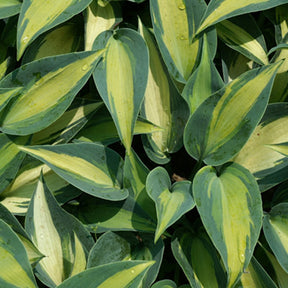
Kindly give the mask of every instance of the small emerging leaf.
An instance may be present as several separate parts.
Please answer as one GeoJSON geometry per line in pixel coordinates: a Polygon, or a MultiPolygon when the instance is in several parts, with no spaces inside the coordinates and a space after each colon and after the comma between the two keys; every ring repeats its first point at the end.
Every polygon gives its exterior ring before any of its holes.
{"type": "Polygon", "coordinates": [[[191,182],[187,181],[182,181],[174,183],[171,187],[171,182],[168,174],[166,170],[162,167],[158,167],[153,170],[148,174],[146,182],[147,192],[151,199],[155,202],[158,222],[157,223],[157,228],[155,234],[155,243],[168,227],[174,223],[182,216],[187,212],[192,209],[195,205],[194,201],[192,197],[192,187],[191,182]]]}

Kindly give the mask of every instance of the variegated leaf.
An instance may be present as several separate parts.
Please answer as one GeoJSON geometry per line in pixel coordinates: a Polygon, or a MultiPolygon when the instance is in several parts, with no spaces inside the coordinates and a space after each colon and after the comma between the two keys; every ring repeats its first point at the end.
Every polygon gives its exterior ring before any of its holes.
{"type": "MultiPolygon", "coordinates": [[[[288,94],[287,89],[288,81],[287,83],[288,65],[288,49],[284,48],[277,51],[276,52],[272,60],[275,62],[282,60],[280,59],[285,59],[284,63],[283,64],[278,71],[274,82],[273,88],[271,92],[270,102],[273,103],[278,102],[282,102],[287,101],[288,94]]],[[[283,45],[287,46],[288,42],[288,34],[284,37],[283,41],[283,45]]]]}
{"type": "Polygon", "coordinates": [[[267,54],[267,50],[264,37],[256,22],[252,16],[248,15],[244,15],[232,18],[228,20],[224,20],[217,24],[217,35],[230,47],[243,54],[243,55],[261,65],[268,65],[269,63],[267,54]]]}
{"type": "Polygon", "coordinates": [[[117,262],[103,265],[88,269],[68,279],[56,288],[78,288],[84,286],[91,288],[102,288],[115,287],[120,288],[135,287],[139,287],[144,276],[147,272],[150,267],[154,264],[154,261],[120,261],[122,262],[117,262]]]}
{"type": "Polygon", "coordinates": [[[117,233],[109,231],[99,237],[97,241],[90,251],[89,254],[87,266],[89,268],[118,261],[135,260],[156,261],[154,263],[146,274],[142,282],[142,287],[150,287],[157,277],[164,253],[164,242],[160,239],[155,245],[153,234],[129,232],[119,232],[117,233]]]}
{"type": "Polygon", "coordinates": [[[137,203],[151,218],[156,220],[156,215],[154,202],[152,200],[148,195],[146,189],[146,180],[149,170],[141,160],[133,149],[131,149],[131,153],[126,154],[125,158],[124,167],[124,187],[130,190],[130,194],[137,203]]]}
{"type": "Polygon", "coordinates": [[[266,239],[269,245],[277,259],[280,264],[287,274],[288,272],[288,245],[287,241],[288,237],[288,203],[280,203],[272,208],[270,212],[265,215],[263,222],[263,228],[266,239]]]}
{"type": "Polygon", "coordinates": [[[75,52],[79,50],[83,36],[81,35],[82,31],[82,22],[78,21],[81,20],[77,18],[73,21],[69,21],[41,35],[34,41],[33,45],[29,46],[24,53],[22,61],[22,65],[45,57],[63,54],[75,52]]]}
{"type": "Polygon", "coordinates": [[[157,215],[157,228],[155,234],[155,244],[160,236],[164,233],[166,229],[174,223],[182,216],[193,208],[195,205],[194,201],[192,197],[192,186],[190,181],[183,181],[177,182],[172,185],[170,179],[169,175],[165,169],[161,167],[157,167],[148,174],[146,181],[147,193],[155,203],[157,215]]]}
{"type": "Polygon", "coordinates": [[[9,226],[0,218],[0,263],[1,267],[0,276],[0,284],[2,287],[13,288],[15,287],[20,288],[24,287],[31,288],[38,288],[33,274],[32,269],[28,260],[27,254],[23,245],[17,236],[9,226]]]}
{"type": "Polygon", "coordinates": [[[184,123],[187,121],[189,114],[187,106],[185,102],[180,95],[173,83],[163,61],[154,38],[147,28],[139,21],[139,29],[142,36],[144,38],[149,50],[149,69],[148,80],[144,100],[142,105],[141,114],[144,118],[150,121],[163,129],[164,130],[148,135],[143,135],[142,137],[145,151],[149,157],[155,162],[161,164],[169,162],[170,158],[169,153],[173,153],[179,150],[182,146],[182,136],[184,128],[184,123]]]}
{"type": "Polygon", "coordinates": [[[201,218],[207,232],[221,256],[228,274],[228,287],[232,287],[240,277],[243,271],[248,265],[253,254],[253,251],[259,236],[262,224],[262,203],[259,189],[255,180],[248,170],[235,163],[227,163],[217,170],[211,166],[207,166],[201,169],[196,175],[193,182],[193,193],[195,202],[201,218]]]}
{"type": "Polygon", "coordinates": [[[121,22],[122,18],[120,15],[121,6],[116,2],[108,3],[104,6],[100,5],[98,0],[93,0],[86,10],[85,21],[85,50],[92,50],[93,43],[97,36],[101,34],[102,32],[113,28],[113,26],[121,22]]]}
{"type": "Polygon", "coordinates": [[[279,150],[281,146],[276,144],[288,142],[288,105],[284,103],[275,103],[273,104],[269,104],[265,113],[258,126],[257,126],[247,142],[233,160],[235,162],[240,164],[249,170],[254,175],[258,182],[261,191],[263,192],[287,179],[288,163],[287,154],[285,155],[281,154],[279,150]]]}
{"type": "Polygon", "coordinates": [[[79,259],[78,253],[79,243],[76,242],[81,240],[82,249],[89,251],[94,243],[93,239],[89,232],[84,228],[80,221],[73,217],[61,208],[47,187],[41,174],[38,184],[29,206],[25,220],[25,228],[31,239],[35,245],[45,256],[37,265],[35,269],[41,281],[50,287],[54,287],[59,284],[65,279],[69,277],[74,270],[76,265],[75,261],[79,259]]]}
{"type": "Polygon", "coordinates": [[[275,271],[275,278],[280,288],[287,288],[288,286],[288,274],[282,267],[277,260],[276,257],[261,245],[261,247],[264,251],[270,261],[274,271],[275,271]]]}
{"type": "Polygon", "coordinates": [[[152,217],[145,212],[137,203],[134,199],[129,196],[123,201],[109,201],[100,199],[86,195],[83,195],[80,199],[80,201],[77,207],[72,205],[65,207],[72,213],[86,226],[89,231],[97,233],[102,233],[108,231],[138,231],[152,233],[156,230],[156,224],[152,217]]]}
{"type": "Polygon", "coordinates": [[[240,76],[242,74],[252,69],[253,67],[253,61],[244,56],[235,50],[230,49],[227,45],[221,45],[221,50],[223,54],[222,58],[223,72],[223,78],[225,83],[228,83],[240,76]]]}
{"type": "Polygon", "coordinates": [[[199,24],[202,15],[204,14],[206,7],[205,1],[201,0],[199,1],[194,0],[190,1],[184,0],[174,0],[169,2],[168,6],[166,0],[150,0],[151,17],[155,35],[163,58],[169,71],[177,81],[184,83],[187,81],[193,70],[196,64],[201,43],[200,39],[193,39],[194,35],[199,24]]]}
{"type": "Polygon", "coordinates": [[[4,78],[0,83],[1,88],[23,87],[20,95],[9,102],[9,105],[2,110],[0,126],[2,131],[7,134],[26,135],[39,131],[48,126],[60,117],[69,106],[76,95],[86,82],[94,69],[102,54],[102,50],[97,52],[81,52],[44,58],[24,65],[15,70],[4,78]]]}
{"type": "Polygon", "coordinates": [[[17,57],[19,60],[24,51],[30,43],[43,33],[60,24],[66,21],[82,11],[87,7],[92,0],[70,0],[57,2],[50,0],[43,2],[29,0],[25,0],[22,6],[18,22],[17,35],[17,57]]]}
{"type": "Polygon", "coordinates": [[[174,281],[170,280],[161,280],[153,284],[154,285],[150,287],[152,288],[177,288],[177,286],[174,281]]]}
{"type": "Polygon", "coordinates": [[[265,288],[277,288],[276,284],[275,284],[271,278],[256,259],[255,257],[252,257],[251,261],[245,271],[242,275],[239,282],[236,284],[235,288],[245,288],[247,287],[252,288],[256,288],[260,287],[265,288]]]}
{"type": "Polygon", "coordinates": [[[264,113],[268,102],[275,74],[282,62],[260,68],[254,69],[243,74],[228,84],[222,89],[204,101],[190,118],[186,126],[184,133],[184,142],[187,152],[196,159],[210,165],[220,165],[231,159],[244,145],[257,125],[264,113]]]}
{"type": "Polygon", "coordinates": [[[283,4],[288,3],[288,0],[240,0],[242,1],[234,0],[210,0],[209,4],[205,13],[202,18],[201,24],[197,31],[198,34],[206,29],[211,26],[224,20],[238,15],[245,14],[252,12],[259,11],[271,8],[283,4]]]}
{"type": "Polygon", "coordinates": [[[61,144],[69,142],[82,128],[88,121],[91,117],[103,104],[102,102],[93,102],[80,100],[76,98],[69,108],[65,111],[63,115],[48,127],[38,132],[33,134],[31,141],[31,145],[52,144],[61,144]]]}
{"type": "Polygon", "coordinates": [[[68,183],[64,179],[60,177],[55,173],[46,165],[37,160],[33,161],[30,161],[22,166],[11,184],[0,194],[0,198],[1,204],[5,206],[11,213],[18,215],[25,215],[32,196],[36,188],[40,173],[42,171],[46,181],[48,188],[52,191],[58,202],[61,205],[70,200],[80,195],[81,191],[68,183]]]}
{"type": "Polygon", "coordinates": [[[23,87],[19,87],[15,88],[0,88],[0,111],[7,105],[10,100],[21,92],[22,88],[23,87]]]}
{"type": "Polygon", "coordinates": [[[89,143],[76,143],[74,144],[64,144],[52,146],[47,145],[26,147],[22,146],[20,149],[48,165],[53,171],[70,183],[85,192],[98,197],[110,200],[120,200],[124,199],[128,196],[128,192],[126,189],[122,189],[122,171],[123,161],[119,155],[114,151],[99,144],[89,143]]]}
{"type": "Polygon", "coordinates": [[[34,267],[40,259],[42,259],[44,256],[35,246],[31,241],[28,235],[16,218],[7,208],[1,204],[0,205],[0,219],[10,226],[20,239],[25,248],[30,264],[34,267]]]}
{"type": "Polygon", "coordinates": [[[173,254],[178,263],[181,267],[191,286],[191,287],[200,288],[210,287],[217,288],[226,287],[226,283],[227,281],[225,272],[218,253],[205,232],[201,231],[203,227],[197,229],[197,231],[193,232],[183,228],[176,230],[171,245],[173,254]]]}
{"type": "Polygon", "coordinates": [[[7,18],[19,13],[21,8],[22,3],[18,0],[1,0],[0,5],[0,19],[7,18]]]}
{"type": "Polygon", "coordinates": [[[203,34],[203,44],[201,54],[200,64],[188,80],[183,90],[181,95],[186,101],[189,106],[190,110],[190,114],[193,114],[203,101],[224,86],[223,81],[212,60],[211,54],[208,41],[207,34],[203,34]]]}
{"type": "Polygon", "coordinates": [[[0,137],[0,160],[1,158],[0,167],[0,193],[4,191],[4,190],[10,183],[14,179],[21,164],[25,156],[25,154],[19,149],[17,145],[25,144],[29,141],[29,137],[9,137],[1,132],[0,137]]]}
{"type": "MultiPolygon", "coordinates": [[[[120,140],[117,131],[117,129],[111,116],[106,108],[102,106],[97,112],[97,116],[92,118],[81,130],[76,136],[77,141],[97,142],[101,143],[105,146],[111,144],[120,140]]],[[[140,117],[138,117],[135,123],[134,131],[134,135],[141,134],[150,133],[154,133],[162,130],[162,128],[157,126],[150,122],[140,117]]]]}
{"type": "Polygon", "coordinates": [[[94,43],[93,49],[106,48],[103,61],[98,64],[93,75],[97,87],[103,100],[107,107],[115,123],[120,138],[128,152],[131,146],[133,133],[135,124],[145,92],[148,74],[148,51],[145,43],[142,37],[134,30],[123,28],[114,32],[102,32],[94,43]]]}

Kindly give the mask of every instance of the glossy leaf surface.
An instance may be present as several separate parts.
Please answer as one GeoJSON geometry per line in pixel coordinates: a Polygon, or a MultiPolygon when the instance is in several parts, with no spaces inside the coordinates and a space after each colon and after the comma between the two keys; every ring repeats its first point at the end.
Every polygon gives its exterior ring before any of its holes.
{"type": "Polygon", "coordinates": [[[34,133],[47,127],[63,114],[69,106],[76,95],[86,82],[94,69],[97,62],[102,54],[101,50],[100,52],[83,52],[41,59],[22,66],[5,77],[0,83],[0,87],[6,88],[15,87],[23,87],[22,92],[17,98],[10,102],[8,107],[2,111],[0,126],[2,131],[7,134],[26,135],[34,133]]]}
{"type": "Polygon", "coordinates": [[[106,232],[105,234],[101,235],[90,251],[87,266],[89,268],[118,261],[133,260],[155,261],[145,276],[142,283],[142,287],[150,287],[155,280],[158,274],[164,252],[164,244],[162,240],[159,240],[155,245],[154,242],[153,235],[141,233],[139,234],[123,232],[113,233],[115,232],[106,232]]]}
{"type": "Polygon", "coordinates": [[[276,144],[288,142],[287,132],[288,110],[288,106],[284,103],[276,103],[274,104],[269,104],[265,113],[259,124],[255,129],[248,141],[233,160],[246,168],[256,177],[261,191],[263,192],[287,179],[287,154],[286,156],[278,152],[276,147],[280,148],[280,146],[272,146],[276,144]]]}
{"type": "Polygon", "coordinates": [[[288,263],[287,259],[288,249],[287,241],[286,240],[288,236],[288,231],[287,227],[288,219],[288,203],[282,203],[273,207],[269,214],[265,215],[263,225],[263,229],[268,243],[275,255],[280,264],[284,270],[288,273],[288,263]]]}
{"type": "Polygon", "coordinates": [[[36,247],[46,256],[37,264],[36,269],[39,278],[50,287],[54,287],[59,284],[65,279],[70,276],[73,271],[77,258],[78,251],[75,249],[89,250],[94,243],[93,239],[89,233],[78,220],[73,217],[63,210],[61,208],[47,187],[41,174],[40,178],[28,209],[25,220],[25,228],[36,247]],[[77,245],[77,239],[81,240],[81,246],[77,245]]]}
{"type": "Polygon", "coordinates": [[[0,274],[0,282],[1,286],[9,288],[19,287],[36,288],[37,286],[27,255],[26,251],[22,243],[17,236],[7,224],[0,218],[0,251],[1,253],[0,264],[2,268],[0,274]]]}
{"type": "Polygon", "coordinates": [[[193,37],[200,22],[201,17],[206,9],[206,5],[204,1],[195,1],[175,0],[171,1],[170,5],[167,5],[166,1],[162,0],[152,1],[150,1],[151,16],[155,35],[163,58],[169,71],[177,81],[184,83],[186,82],[194,69],[199,51],[200,45],[199,39],[196,39],[192,42],[193,37]]]}
{"type": "Polygon", "coordinates": [[[248,266],[262,226],[262,203],[259,190],[255,180],[248,170],[237,164],[228,163],[222,166],[218,171],[211,166],[207,166],[201,169],[196,175],[193,184],[193,192],[195,203],[207,232],[221,256],[228,273],[228,287],[232,287],[235,282],[239,279],[244,269],[248,266]]]}
{"type": "Polygon", "coordinates": [[[265,111],[269,98],[275,74],[281,63],[278,63],[273,65],[262,68],[255,69],[243,74],[230,83],[203,102],[196,112],[192,115],[187,123],[184,134],[184,142],[187,152],[196,159],[204,162],[209,165],[220,165],[228,161],[242,148],[257,125],[265,111]]]}
{"type": "Polygon", "coordinates": [[[37,1],[26,0],[23,4],[21,10],[18,23],[17,40],[17,55],[19,60],[27,46],[40,35],[44,32],[69,19],[83,10],[88,6],[91,0],[71,0],[63,1],[55,3],[56,2],[48,0],[44,3],[37,1]]]}
{"type": "Polygon", "coordinates": [[[157,215],[157,228],[155,234],[155,243],[164,231],[170,226],[174,223],[183,215],[193,208],[195,205],[192,195],[192,186],[190,181],[182,181],[175,183],[172,185],[168,174],[166,170],[161,167],[157,167],[149,173],[146,180],[147,192],[148,194],[155,203],[157,215]]]}
{"type": "Polygon", "coordinates": [[[207,9],[202,19],[201,25],[196,33],[199,33],[211,26],[224,20],[235,16],[252,12],[260,10],[264,10],[283,4],[288,3],[288,0],[251,0],[253,1],[247,0],[240,1],[234,0],[214,0],[210,1],[207,9]]]}
{"type": "Polygon", "coordinates": [[[96,267],[88,269],[83,272],[78,274],[62,283],[58,288],[77,288],[83,285],[87,286],[90,288],[100,288],[117,287],[122,288],[131,287],[139,287],[142,279],[149,268],[155,262],[151,261],[124,261],[122,262],[117,262],[96,267]]]}
{"type": "Polygon", "coordinates": [[[47,145],[26,147],[22,146],[20,149],[38,159],[46,164],[56,173],[70,183],[85,192],[98,197],[110,200],[120,200],[124,199],[128,196],[128,192],[126,190],[121,188],[122,184],[122,171],[123,161],[117,153],[110,149],[98,144],[90,143],[76,143],[74,144],[67,144],[52,146],[47,145]]]}
{"type": "Polygon", "coordinates": [[[142,37],[136,31],[129,29],[120,29],[112,35],[112,32],[105,32],[98,37],[98,41],[95,41],[93,49],[106,48],[103,61],[99,63],[93,75],[95,83],[103,100],[107,107],[114,121],[121,140],[128,151],[130,150],[135,123],[144,97],[148,74],[148,53],[146,45],[142,37]]]}

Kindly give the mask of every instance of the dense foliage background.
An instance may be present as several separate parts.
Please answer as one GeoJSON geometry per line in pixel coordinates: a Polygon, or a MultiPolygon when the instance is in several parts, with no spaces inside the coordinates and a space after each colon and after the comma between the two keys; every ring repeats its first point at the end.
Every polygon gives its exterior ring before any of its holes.
{"type": "Polygon", "coordinates": [[[86,0],[45,1],[35,0],[0,0],[0,253],[0,287],[42,287],[77,288],[86,286],[91,288],[132,287],[172,288],[203,287],[288,287],[288,106],[286,102],[288,94],[288,0],[169,0],[136,0],[132,1],[86,0]]]}

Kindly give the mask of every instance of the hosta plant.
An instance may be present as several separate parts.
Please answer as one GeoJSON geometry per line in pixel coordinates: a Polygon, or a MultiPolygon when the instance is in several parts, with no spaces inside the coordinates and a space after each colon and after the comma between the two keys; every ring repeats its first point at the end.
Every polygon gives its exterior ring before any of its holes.
{"type": "Polygon", "coordinates": [[[63,1],[1,0],[0,8],[0,286],[9,288],[74,287],[107,288],[116,287],[163,288],[288,287],[288,102],[288,0],[169,0],[75,0],[63,1]]]}

